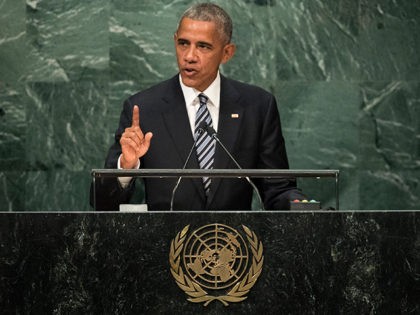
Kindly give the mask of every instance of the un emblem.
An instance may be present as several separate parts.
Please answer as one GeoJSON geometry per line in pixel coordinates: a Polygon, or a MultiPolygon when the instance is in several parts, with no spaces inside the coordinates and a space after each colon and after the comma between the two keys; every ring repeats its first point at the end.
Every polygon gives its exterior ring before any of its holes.
{"type": "Polygon", "coordinates": [[[211,301],[218,300],[226,306],[231,302],[240,302],[246,299],[248,293],[257,280],[262,270],[263,260],[263,247],[254,232],[242,224],[245,238],[235,229],[226,225],[216,223],[203,226],[188,234],[189,225],[177,234],[171,243],[169,257],[171,272],[177,284],[188,296],[189,301],[197,303],[203,303],[206,307],[211,301]]]}

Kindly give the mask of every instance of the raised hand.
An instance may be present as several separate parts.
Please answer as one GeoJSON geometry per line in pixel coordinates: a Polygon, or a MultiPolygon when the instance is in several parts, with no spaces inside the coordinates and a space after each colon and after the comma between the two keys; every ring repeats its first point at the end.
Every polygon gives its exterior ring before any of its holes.
{"type": "Polygon", "coordinates": [[[120,160],[120,166],[125,169],[130,169],[135,168],[138,162],[139,158],[146,154],[150,146],[151,139],[153,135],[150,131],[144,135],[140,127],[139,119],[140,115],[139,108],[136,104],[133,108],[132,123],[130,127],[126,128],[120,140],[122,150],[122,154],[120,160]]]}

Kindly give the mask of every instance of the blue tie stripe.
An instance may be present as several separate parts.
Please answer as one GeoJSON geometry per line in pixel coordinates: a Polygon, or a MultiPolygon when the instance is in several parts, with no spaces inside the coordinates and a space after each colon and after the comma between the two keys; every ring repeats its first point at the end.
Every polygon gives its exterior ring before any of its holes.
{"type": "MultiPolygon", "coordinates": [[[[208,97],[201,93],[199,96],[200,106],[196,114],[195,129],[195,136],[197,140],[196,147],[198,161],[201,169],[212,169],[213,167],[215,147],[215,140],[206,132],[199,134],[198,127],[204,120],[208,126],[212,127],[212,120],[209,112],[207,106],[208,97]]],[[[210,190],[211,178],[207,177],[203,177],[203,184],[207,196],[210,190]]]]}
{"type": "Polygon", "coordinates": [[[197,142],[197,152],[201,153],[202,152],[206,149],[208,149],[209,142],[212,140],[210,137],[200,137],[198,141],[197,142]]]}

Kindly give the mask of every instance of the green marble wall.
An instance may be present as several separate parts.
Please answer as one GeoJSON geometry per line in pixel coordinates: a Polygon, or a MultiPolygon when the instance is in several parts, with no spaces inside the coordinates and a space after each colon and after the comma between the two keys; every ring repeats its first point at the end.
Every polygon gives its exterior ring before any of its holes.
{"type": "MultiPolygon", "coordinates": [[[[291,167],[298,169],[339,169],[341,173],[341,209],[420,209],[420,44],[420,2],[416,0],[237,0],[232,1],[217,1],[232,15],[234,22],[234,40],[238,45],[237,56],[221,70],[225,75],[261,86],[273,92],[278,99],[291,167]]],[[[145,88],[176,73],[172,36],[179,16],[192,1],[78,0],[0,0],[0,210],[89,210],[88,197],[91,168],[101,168],[116,128],[122,100],[135,91],[145,88]]],[[[334,202],[331,184],[323,186],[316,180],[300,182],[304,190],[327,204],[334,202]]]]}

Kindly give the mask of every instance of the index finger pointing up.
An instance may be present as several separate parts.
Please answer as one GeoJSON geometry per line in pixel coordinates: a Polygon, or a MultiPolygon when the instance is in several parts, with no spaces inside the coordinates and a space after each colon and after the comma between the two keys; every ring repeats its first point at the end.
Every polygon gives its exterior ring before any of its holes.
{"type": "Polygon", "coordinates": [[[132,127],[139,127],[139,109],[138,105],[134,105],[133,109],[132,122],[132,127]]]}

